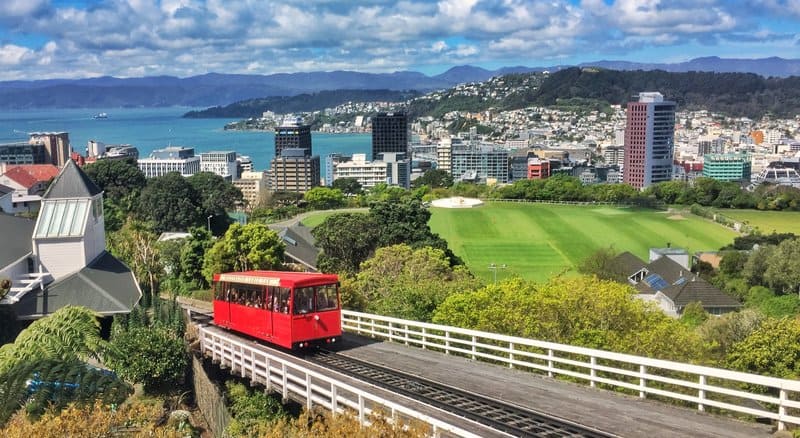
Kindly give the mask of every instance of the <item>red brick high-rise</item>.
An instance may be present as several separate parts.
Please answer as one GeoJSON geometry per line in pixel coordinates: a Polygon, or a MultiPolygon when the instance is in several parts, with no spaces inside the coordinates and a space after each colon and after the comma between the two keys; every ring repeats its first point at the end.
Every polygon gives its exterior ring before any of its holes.
{"type": "Polygon", "coordinates": [[[624,153],[623,182],[637,188],[643,188],[655,183],[671,180],[674,146],[675,102],[665,101],[659,92],[641,92],[638,102],[630,102],[627,106],[627,124],[625,132],[624,153]]]}

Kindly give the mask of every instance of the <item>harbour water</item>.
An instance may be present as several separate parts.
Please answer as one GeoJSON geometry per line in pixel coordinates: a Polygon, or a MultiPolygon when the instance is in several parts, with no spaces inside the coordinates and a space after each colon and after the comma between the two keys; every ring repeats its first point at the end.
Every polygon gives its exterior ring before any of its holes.
{"type": "MultiPolygon", "coordinates": [[[[270,132],[224,131],[223,126],[234,119],[185,119],[180,116],[193,108],[170,107],[166,108],[106,108],[84,109],[48,109],[0,111],[0,143],[26,141],[30,132],[47,132],[64,131],[69,133],[72,148],[84,155],[88,140],[94,140],[109,144],[130,144],[138,148],[141,157],[146,157],[152,150],[171,145],[194,147],[197,153],[214,150],[232,150],[252,158],[255,168],[261,170],[266,169],[274,155],[274,134],[270,132]],[[97,119],[94,115],[106,112],[107,118],[97,119]]],[[[369,153],[371,141],[370,134],[336,134],[314,133],[312,137],[313,154],[320,155],[323,162],[326,155],[333,152],[345,154],[369,153]]]]}

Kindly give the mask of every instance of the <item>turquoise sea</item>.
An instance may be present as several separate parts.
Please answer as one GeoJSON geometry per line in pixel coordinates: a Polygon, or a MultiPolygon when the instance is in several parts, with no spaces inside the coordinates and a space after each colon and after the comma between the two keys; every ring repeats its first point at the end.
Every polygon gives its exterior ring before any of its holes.
{"type": "MultiPolygon", "coordinates": [[[[274,155],[274,133],[268,132],[224,131],[223,126],[234,119],[183,119],[181,115],[194,108],[171,107],[167,108],[107,108],[85,109],[52,109],[0,111],[0,143],[27,140],[29,132],[64,131],[69,133],[72,148],[85,156],[87,142],[91,139],[109,144],[130,144],[138,148],[141,157],[147,156],[152,150],[171,145],[194,147],[197,153],[214,150],[232,150],[251,157],[257,170],[265,170],[274,155]],[[107,112],[108,119],[94,119],[92,115],[107,112]]],[[[371,142],[370,134],[335,134],[313,133],[312,138],[313,153],[320,156],[323,162],[328,153],[369,153],[371,142]]]]}

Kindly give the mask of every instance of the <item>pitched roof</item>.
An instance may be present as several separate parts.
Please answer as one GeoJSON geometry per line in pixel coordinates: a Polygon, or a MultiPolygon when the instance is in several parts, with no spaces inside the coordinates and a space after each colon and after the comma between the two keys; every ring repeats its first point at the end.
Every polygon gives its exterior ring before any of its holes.
{"type": "Polygon", "coordinates": [[[616,264],[622,269],[626,276],[629,276],[637,272],[648,264],[633,254],[627,251],[626,251],[615,257],[614,262],[616,264]]]}
{"type": "Polygon", "coordinates": [[[87,198],[92,197],[102,192],[102,191],[72,160],[68,160],[58,175],[43,196],[43,199],[74,198],[87,198]]]}
{"type": "Polygon", "coordinates": [[[32,246],[31,239],[36,221],[14,216],[0,212],[0,227],[3,237],[0,246],[0,270],[32,252],[32,246]]]}
{"type": "Polygon", "coordinates": [[[704,308],[715,307],[719,307],[738,308],[742,305],[735,299],[699,277],[693,277],[693,279],[680,285],[674,285],[661,292],[667,295],[677,307],[682,307],[692,302],[700,302],[704,308]]]}
{"type": "Polygon", "coordinates": [[[315,240],[309,229],[301,224],[297,224],[289,227],[282,228],[276,227],[274,229],[283,240],[285,244],[285,255],[290,258],[316,271],[317,259],[320,251],[315,245],[315,240]]]}
{"type": "Polygon", "coordinates": [[[8,166],[3,175],[14,181],[27,189],[29,189],[39,182],[45,182],[57,176],[59,172],[56,166],[49,164],[35,164],[33,165],[20,165],[8,166]]]}
{"type": "Polygon", "coordinates": [[[14,192],[14,189],[10,187],[0,184],[0,197],[1,197],[10,193],[14,192]]]}
{"type": "Polygon", "coordinates": [[[17,316],[22,319],[34,318],[52,313],[60,308],[70,305],[84,306],[104,315],[130,312],[141,297],[141,291],[130,269],[108,252],[104,252],[89,265],[77,272],[60,279],[46,286],[44,292],[40,291],[36,294],[30,293],[14,306],[17,316]]]}

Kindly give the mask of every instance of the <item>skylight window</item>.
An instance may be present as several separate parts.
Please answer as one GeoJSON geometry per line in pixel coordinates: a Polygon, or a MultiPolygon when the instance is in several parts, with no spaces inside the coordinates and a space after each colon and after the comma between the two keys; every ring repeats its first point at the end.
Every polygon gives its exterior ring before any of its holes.
{"type": "Polygon", "coordinates": [[[76,237],[82,235],[87,211],[89,207],[90,200],[82,199],[67,199],[65,200],[59,200],[43,202],[36,228],[36,238],[64,237],[76,237]]]}

